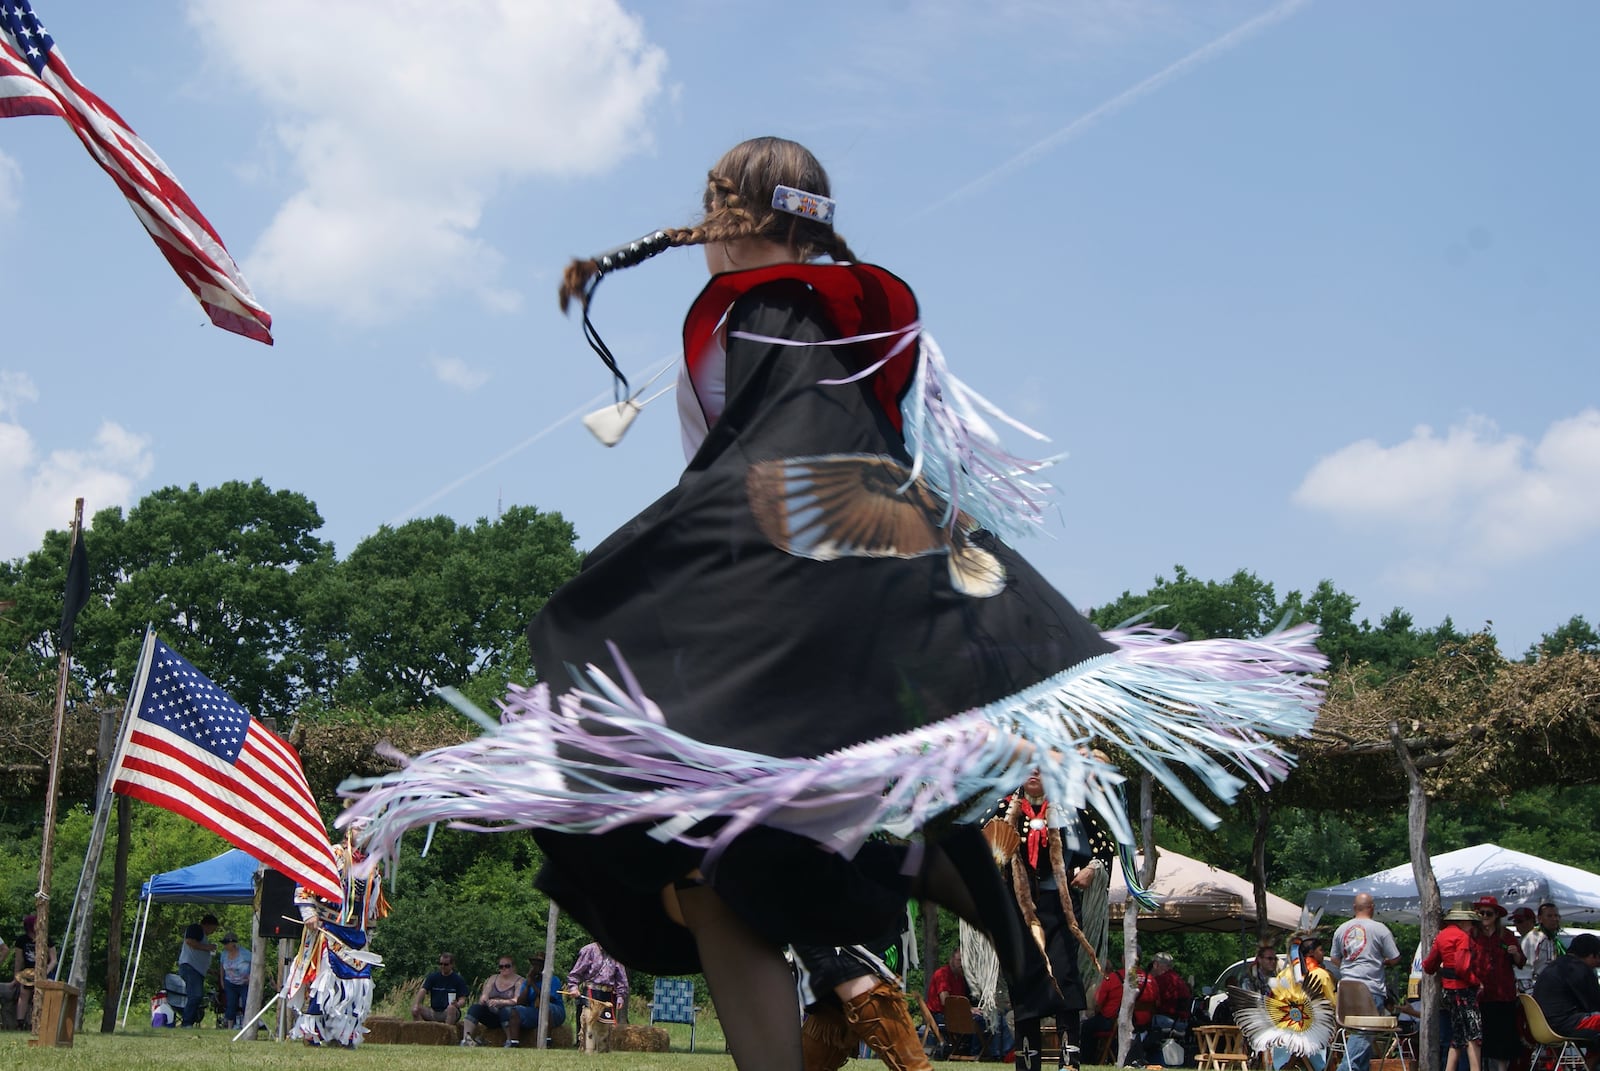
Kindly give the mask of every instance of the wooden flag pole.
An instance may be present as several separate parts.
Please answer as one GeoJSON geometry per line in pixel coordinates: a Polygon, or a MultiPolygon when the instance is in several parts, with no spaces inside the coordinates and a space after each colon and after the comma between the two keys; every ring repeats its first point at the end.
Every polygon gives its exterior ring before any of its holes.
{"type": "MultiPolygon", "coordinates": [[[[119,725],[115,725],[115,737],[102,725],[101,752],[104,757],[97,792],[93,824],[69,925],[77,937],[68,963],[67,982],[82,993],[85,989],[90,958],[95,898],[107,831],[114,806],[115,797],[111,787],[122,748],[131,726],[134,694],[131,690],[119,725]]],[[[153,626],[147,624],[146,642],[141,648],[141,657],[146,658],[153,626]]],[[[113,948],[120,939],[118,934],[113,940],[113,948]]],[[[84,1011],[80,1001],[79,1015],[84,1011]]]]}
{"type": "MultiPolygon", "coordinates": [[[[36,894],[34,942],[37,951],[34,975],[34,988],[29,1028],[37,1036],[45,988],[49,943],[49,907],[53,849],[63,741],[65,699],[70,664],[70,648],[64,647],[59,653],[58,681],[54,713],[52,747],[42,839],[39,886],[36,894]]],[[[80,536],[84,504],[84,499],[77,498],[69,543],[69,569],[71,554],[80,536]]]]}

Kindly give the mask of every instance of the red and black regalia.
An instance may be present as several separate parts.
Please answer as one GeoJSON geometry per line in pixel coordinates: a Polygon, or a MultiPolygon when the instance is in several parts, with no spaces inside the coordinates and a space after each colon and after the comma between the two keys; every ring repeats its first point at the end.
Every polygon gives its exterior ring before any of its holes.
{"type": "MultiPolygon", "coordinates": [[[[1208,816],[1171,768],[1184,765],[1220,796],[1288,769],[1272,736],[1302,732],[1314,718],[1320,662],[1309,626],[1250,641],[1187,643],[1151,630],[1102,634],[1002,539],[1040,522],[1049,491],[1031,480],[1039,466],[1005,454],[988,421],[1006,418],[950,374],[904,281],[871,265],[785,264],[713,276],[685,320],[680,408],[693,454],[676,486],[592,550],[578,576],[554,594],[527,631],[541,685],[511,692],[496,732],[415,759],[403,770],[369,785],[349,814],[373,819],[368,842],[387,853],[403,830],[443,819],[470,828],[535,828],[548,860],[540,883],[623,962],[659,973],[698,969],[690,934],[665,922],[659,890],[696,869],[743,919],[775,943],[862,943],[893,926],[923,838],[970,846],[950,831],[1039,767],[1052,800],[1109,814],[1116,833],[1129,836],[1115,800],[1096,786],[1121,779],[1079,749],[1088,738],[1120,747],[1208,816]]],[[[995,884],[993,864],[980,846],[969,881],[995,884]]]]}
{"type": "MultiPolygon", "coordinates": [[[[1039,1066],[1023,1060],[1030,1041],[1037,1050],[1039,1019],[1054,1018],[1066,1046],[1078,1047],[1080,1017],[1089,1004],[1079,964],[1081,950],[1090,948],[1081,926],[1084,904],[1081,890],[1072,883],[1078,872],[1096,862],[1108,871],[1116,855],[1116,845],[1089,811],[1057,808],[1048,798],[1019,791],[1003,800],[993,821],[1006,825],[1016,837],[1008,858],[1001,860],[1001,869],[1031,944],[1029,960],[1035,950],[1043,956],[1043,971],[1035,961],[1012,983],[1011,998],[1017,1025],[1019,1068],[1039,1066]]],[[[1062,1064],[1078,1065],[1076,1053],[1063,1048],[1062,1064]]]]}

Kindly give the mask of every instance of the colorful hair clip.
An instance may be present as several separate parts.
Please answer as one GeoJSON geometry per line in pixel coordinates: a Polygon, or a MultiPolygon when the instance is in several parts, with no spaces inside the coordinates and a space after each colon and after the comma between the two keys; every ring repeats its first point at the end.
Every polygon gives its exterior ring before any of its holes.
{"type": "Polygon", "coordinates": [[[836,203],[830,198],[782,185],[775,186],[772,202],[772,207],[781,211],[807,218],[826,224],[832,224],[836,203]]]}

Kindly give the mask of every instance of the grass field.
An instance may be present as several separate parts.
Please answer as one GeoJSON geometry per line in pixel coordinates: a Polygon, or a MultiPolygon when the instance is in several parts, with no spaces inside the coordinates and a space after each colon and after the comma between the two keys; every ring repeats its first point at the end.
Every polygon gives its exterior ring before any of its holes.
{"type": "MultiPolygon", "coordinates": [[[[674,1052],[665,1054],[615,1053],[586,1057],[574,1050],[502,1049],[388,1045],[361,1046],[353,1051],[311,1048],[301,1043],[231,1042],[232,1033],[207,1027],[196,1030],[132,1030],[108,1036],[94,1032],[78,1035],[72,1049],[40,1049],[28,1047],[28,1034],[19,1031],[0,1034],[0,1067],[45,1071],[140,1071],[180,1067],[186,1071],[225,1071],[232,1068],[339,1069],[343,1071],[465,1071],[476,1066],[506,1071],[532,1066],[551,1071],[733,1071],[734,1064],[717,1043],[712,1051],[674,1052]]],[[[687,1028],[682,1039],[674,1037],[674,1044],[687,1046],[687,1028]]]]}
{"type": "MultiPolygon", "coordinates": [[[[542,1071],[734,1071],[733,1060],[722,1051],[720,1037],[708,1051],[675,1051],[667,1054],[615,1053],[587,1057],[574,1050],[501,1049],[390,1045],[364,1045],[352,1051],[331,1048],[313,1049],[301,1043],[231,1042],[231,1032],[204,1027],[198,1030],[132,1030],[107,1036],[96,1032],[80,1034],[71,1049],[37,1049],[28,1047],[28,1034],[19,1031],[0,1034],[0,1067],[45,1071],[147,1071],[170,1068],[198,1071],[289,1068],[307,1071],[470,1071],[474,1066],[506,1071],[537,1066],[542,1071]]],[[[883,1065],[875,1061],[850,1061],[844,1071],[878,1071],[883,1065]]],[[[1004,1065],[988,1064],[969,1065],[947,1064],[950,1068],[970,1066],[1005,1071],[1004,1065]]],[[[673,1046],[687,1048],[687,1027],[681,1037],[674,1033],[673,1046]]],[[[704,1038],[697,1033],[697,1049],[704,1038]]]]}

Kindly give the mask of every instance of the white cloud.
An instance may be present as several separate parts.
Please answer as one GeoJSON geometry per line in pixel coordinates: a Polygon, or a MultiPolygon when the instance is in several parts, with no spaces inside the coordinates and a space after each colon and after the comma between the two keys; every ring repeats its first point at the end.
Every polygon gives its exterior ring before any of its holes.
{"type": "Polygon", "coordinates": [[[38,390],[26,374],[0,371],[0,500],[8,507],[0,512],[0,558],[19,558],[38,548],[46,530],[65,528],[70,522],[74,498],[83,497],[89,512],[114,506],[130,507],[135,486],[150,473],[153,461],[147,440],[111,422],[103,422],[89,445],[80,449],[57,449],[42,455],[30,432],[15,420],[22,403],[38,401],[38,390]]]}
{"type": "Polygon", "coordinates": [[[395,307],[453,288],[473,289],[492,310],[512,307],[515,297],[494,283],[501,258],[476,232],[488,197],[516,179],[600,172],[649,144],[648,109],[661,93],[666,56],[614,0],[340,0],[284,0],[268,5],[221,0],[189,0],[189,16],[223,65],[264,99],[276,118],[276,134],[303,186],[280,209],[247,261],[247,274],[274,300],[329,307],[356,318],[376,319],[395,307]]]}
{"type": "Polygon", "coordinates": [[[1476,416],[1440,435],[1427,426],[1418,427],[1409,439],[1387,448],[1371,438],[1353,443],[1316,462],[1293,494],[1296,503],[1357,527],[1379,531],[1385,539],[1398,538],[1397,553],[1406,554],[1410,544],[1427,543],[1431,565],[1409,564],[1399,568],[1419,585],[1431,586],[1454,567],[1477,571],[1569,546],[1600,535],[1600,409],[1591,408],[1552,424],[1535,446],[1520,436],[1502,434],[1490,420],[1476,416]]]}
{"type": "Polygon", "coordinates": [[[464,391],[470,392],[483,385],[489,378],[488,373],[468,366],[462,359],[454,357],[443,358],[435,357],[430,360],[436,378],[441,382],[464,391]]]}

